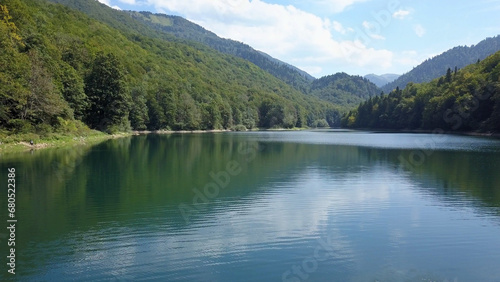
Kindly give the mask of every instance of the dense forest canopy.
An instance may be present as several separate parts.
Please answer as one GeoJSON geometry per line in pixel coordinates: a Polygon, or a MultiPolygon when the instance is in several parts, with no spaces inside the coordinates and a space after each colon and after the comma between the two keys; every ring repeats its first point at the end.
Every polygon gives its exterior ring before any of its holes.
{"type": "Polygon", "coordinates": [[[174,35],[176,37],[199,42],[221,52],[239,57],[249,61],[295,88],[303,92],[307,92],[310,83],[315,78],[303,71],[293,66],[278,60],[245,44],[229,39],[220,38],[215,34],[179,16],[172,16],[161,14],[155,14],[148,12],[139,12],[129,11],[130,15],[135,19],[141,21],[159,31],[174,35]]]}
{"type": "Polygon", "coordinates": [[[310,94],[324,100],[329,101],[335,104],[344,106],[351,109],[357,106],[361,102],[366,100],[371,97],[381,94],[381,90],[374,84],[365,78],[358,76],[352,76],[345,73],[338,73],[336,74],[323,77],[312,82],[310,89],[310,94]]]}
{"type": "MultiPolygon", "coordinates": [[[[352,110],[343,120],[343,125],[350,127],[370,127],[408,129],[440,127],[462,130],[496,130],[498,122],[498,82],[495,78],[496,67],[491,67],[494,57],[464,69],[449,68],[447,75],[428,84],[408,84],[407,89],[399,88],[380,98],[381,90],[365,78],[339,73],[316,79],[301,71],[239,42],[223,39],[197,25],[179,17],[156,14],[119,11],[93,0],[3,0],[0,9],[0,136],[30,133],[45,135],[56,133],[80,134],[89,128],[107,132],[143,130],[247,129],[340,126],[342,114],[352,110]],[[461,123],[459,127],[443,124],[442,114],[453,120],[458,110],[461,123]],[[485,100],[478,100],[477,93],[491,93],[485,100]],[[358,109],[351,110],[362,102],[358,109]]],[[[494,37],[468,49],[472,57],[487,53],[498,47],[496,43],[500,37],[494,37]]],[[[430,61],[439,65],[441,58],[463,58],[456,53],[465,47],[458,47],[430,61]]]]}
{"type": "Polygon", "coordinates": [[[409,82],[418,83],[429,82],[434,79],[446,74],[447,69],[463,68],[468,65],[472,64],[489,56],[500,50],[500,36],[495,36],[497,37],[488,38],[475,45],[469,47],[465,46],[461,46],[455,47],[439,55],[427,60],[409,72],[404,74],[394,81],[382,86],[382,90],[387,93],[388,93],[397,88],[404,89],[409,82]]]}
{"type": "Polygon", "coordinates": [[[398,88],[387,95],[373,97],[367,101],[360,104],[358,108],[352,111],[342,119],[343,126],[354,128],[396,129],[417,129],[432,130],[437,129],[453,131],[469,131],[500,132],[500,51],[480,62],[468,66],[460,70],[448,69],[446,75],[434,80],[429,83],[417,84],[409,83],[404,90],[398,88]]]}
{"type": "MultiPolygon", "coordinates": [[[[199,44],[189,44],[170,39],[169,35],[155,33],[131,18],[119,18],[118,29],[64,6],[40,0],[6,0],[1,3],[0,31],[0,129],[4,132],[18,133],[35,132],[41,134],[74,131],[87,125],[95,129],[111,132],[134,129],[143,130],[171,129],[176,130],[271,127],[282,127],[286,128],[325,125],[334,126],[340,123],[340,111],[332,104],[301,92],[245,60],[225,54],[199,44]]],[[[111,9],[92,0],[101,13],[110,13],[111,9]]]]}

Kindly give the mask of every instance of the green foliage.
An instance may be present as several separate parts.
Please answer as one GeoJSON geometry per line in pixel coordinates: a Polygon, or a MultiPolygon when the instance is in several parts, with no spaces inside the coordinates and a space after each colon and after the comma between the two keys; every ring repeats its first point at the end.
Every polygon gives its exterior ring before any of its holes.
{"type": "Polygon", "coordinates": [[[92,128],[104,131],[123,131],[127,129],[128,118],[130,110],[130,97],[124,81],[124,71],[117,57],[112,54],[105,54],[101,53],[97,55],[92,68],[85,82],[86,84],[85,91],[90,101],[90,107],[86,114],[86,122],[92,128]]]}
{"type": "MultiPolygon", "coordinates": [[[[2,4],[2,18],[0,22],[0,64],[0,128],[13,132],[43,131],[55,134],[65,130],[72,133],[79,119],[91,127],[108,132],[124,131],[129,129],[150,130],[170,129],[179,130],[210,129],[229,129],[239,124],[249,129],[259,126],[291,128],[297,126],[313,126],[317,120],[325,119],[330,123],[339,122],[334,118],[340,115],[338,108],[327,102],[303,93],[250,62],[234,56],[221,53],[198,43],[183,41],[156,29],[134,18],[125,12],[114,10],[93,0],[69,0],[60,2],[86,12],[89,16],[58,4],[52,4],[42,0],[4,0],[2,4]]],[[[165,25],[169,22],[156,19],[156,24],[165,25]]]]}
{"type": "MultiPolygon", "coordinates": [[[[387,93],[398,87],[402,89],[410,82],[419,83],[429,82],[437,78],[446,74],[448,69],[450,69],[450,75],[453,68],[458,69],[474,63],[478,63],[478,62],[500,50],[500,35],[492,38],[488,38],[475,45],[469,47],[465,46],[459,46],[449,50],[439,55],[427,60],[409,72],[404,74],[394,81],[382,87],[382,90],[387,93]]],[[[446,78],[448,81],[449,77],[446,78]]]]}
{"type": "Polygon", "coordinates": [[[329,101],[337,105],[343,106],[345,108],[353,108],[361,102],[372,97],[380,94],[381,90],[375,85],[368,80],[359,76],[352,76],[345,73],[336,73],[338,74],[323,77],[314,81],[311,86],[311,90],[310,94],[324,100],[329,101]]]}
{"type": "Polygon", "coordinates": [[[237,131],[247,131],[247,129],[244,125],[240,124],[236,125],[235,128],[234,126],[232,130],[237,131]]]}
{"type": "Polygon", "coordinates": [[[361,103],[357,109],[348,113],[342,120],[342,125],[347,127],[356,128],[401,129],[419,129],[432,130],[437,129],[457,131],[491,131],[498,132],[500,128],[500,51],[478,63],[470,65],[454,74],[448,69],[447,75],[424,84],[408,84],[404,91],[398,88],[387,95],[372,98],[365,102],[361,103]]]}
{"type": "Polygon", "coordinates": [[[315,127],[318,128],[324,128],[329,127],[329,126],[328,122],[324,119],[320,119],[315,122],[315,127]]]}
{"type": "Polygon", "coordinates": [[[201,43],[223,53],[233,55],[251,62],[286,83],[303,92],[307,92],[310,82],[315,79],[305,72],[295,67],[278,60],[247,45],[233,40],[220,38],[215,34],[179,16],[172,16],[161,14],[153,14],[149,12],[139,12],[129,11],[128,13],[135,19],[163,33],[167,33],[183,40],[189,40],[201,43]]]}

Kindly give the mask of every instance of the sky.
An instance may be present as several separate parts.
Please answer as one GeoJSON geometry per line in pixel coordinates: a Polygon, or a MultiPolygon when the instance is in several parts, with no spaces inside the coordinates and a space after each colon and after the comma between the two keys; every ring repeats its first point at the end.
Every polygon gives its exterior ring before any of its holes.
{"type": "Polygon", "coordinates": [[[381,74],[390,73],[401,74],[407,72],[426,60],[456,46],[473,45],[488,37],[492,37],[500,34],[500,0],[453,1],[447,0],[423,0],[419,1],[397,0],[314,0],[310,1],[298,0],[97,0],[116,9],[154,12],[181,16],[215,33],[219,36],[242,42],[305,71],[317,78],[339,72],[345,72],[352,75],[381,74]]]}

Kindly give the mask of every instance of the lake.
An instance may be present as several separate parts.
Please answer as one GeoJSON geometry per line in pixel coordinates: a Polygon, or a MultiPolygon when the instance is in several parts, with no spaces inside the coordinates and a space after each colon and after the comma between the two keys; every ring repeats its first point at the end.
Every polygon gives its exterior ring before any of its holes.
{"type": "Polygon", "coordinates": [[[4,155],[0,159],[0,179],[4,189],[0,207],[4,231],[0,236],[0,254],[3,259],[2,280],[15,277],[7,272],[7,182],[8,168],[16,168],[16,279],[31,281],[89,280],[233,281],[500,281],[500,139],[437,134],[402,134],[331,130],[289,132],[252,132],[199,134],[145,135],[110,140],[92,147],[80,146],[4,155]]]}

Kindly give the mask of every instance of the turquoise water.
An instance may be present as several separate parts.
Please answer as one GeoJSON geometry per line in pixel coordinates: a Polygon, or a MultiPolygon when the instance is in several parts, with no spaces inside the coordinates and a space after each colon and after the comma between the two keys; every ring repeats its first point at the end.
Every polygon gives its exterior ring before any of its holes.
{"type": "MultiPolygon", "coordinates": [[[[54,149],[0,156],[0,181],[7,184],[7,168],[16,167],[16,279],[38,281],[78,280],[241,281],[500,281],[500,141],[488,138],[430,134],[399,134],[325,130],[321,131],[231,133],[136,136],[113,140],[95,146],[54,149]]],[[[6,232],[0,236],[0,249],[4,267],[1,278],[12,278],[6,265],[8,252],[6,232]]],[[[7,197],[5,192],[0,205],[2,220],[7,227],[7,197]]]]}

